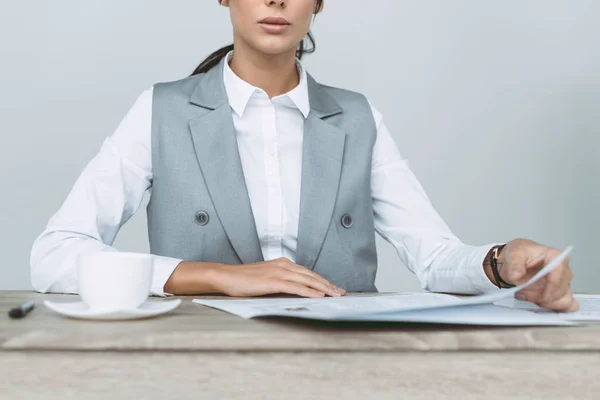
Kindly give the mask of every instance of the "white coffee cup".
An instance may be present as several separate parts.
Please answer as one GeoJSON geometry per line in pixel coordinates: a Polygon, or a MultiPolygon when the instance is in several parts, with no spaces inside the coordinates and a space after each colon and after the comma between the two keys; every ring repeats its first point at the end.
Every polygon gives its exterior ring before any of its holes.
{"type": "Polygon", "coordinates": [[[139,307],[149,296],[152,282],[153,270],[152,257],[148,254],[116,252],[99,252],[80,255],[77,262],[77,272],[79,288],[79,293],[83,301],[92,309],[97,309],[114,311],[121,310],[130,310],[139,307]]]}

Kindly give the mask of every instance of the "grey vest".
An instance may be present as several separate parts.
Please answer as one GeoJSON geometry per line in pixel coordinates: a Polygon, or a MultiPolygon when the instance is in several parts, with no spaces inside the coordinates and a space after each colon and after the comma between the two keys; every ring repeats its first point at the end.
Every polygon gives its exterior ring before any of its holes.
{"type": "MultiPolygon", "coordinates": [[[[175,82],[157,84],[154,88],[152,132],[152,155],[153,171],[152,194],[148,209],[148,227],[151,253],[191,261],[215,262],[235,265],[262,262],[263,258],[240,159],[231,111],[223,81],[222,64],[207,72],[175,82]]],[[[374,292],[377,261],[371,190],[371,163],[376,134],[376,128],[371,109],[363,95],[321,85],[309,76],[308,83],[311,111],[305,123],[298,239],[296,263],[315,271],[333,283],[350,291],[374,292]]]]}

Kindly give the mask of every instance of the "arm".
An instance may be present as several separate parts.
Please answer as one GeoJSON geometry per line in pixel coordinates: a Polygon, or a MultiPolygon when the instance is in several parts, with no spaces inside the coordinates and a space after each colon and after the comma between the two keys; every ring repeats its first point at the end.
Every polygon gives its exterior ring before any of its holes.
{"type": "MultiPolygon", "coordinates": [[[[152,186],[151,148],[152,89],[142,94],[114,134],[105,141],[99,153],[86,167],[60,209],[49,222],[45,230],[34,243],[31,254],[31,279],[34,289],[41,292],[78,293],[76,262],[79,254],[102,251],[117,251],[112,245],[119,230],[134,214],[140,206],[145,192],[152,186]]],[[[315,273],[286,259],[272,260],[264,263],[236,266],[205,262],[184,262],[178,259],[154,256],[154,272],[151,293],[155,295],[173,294],[184,295],[222,293],[234,296],[256,296],[275,293],[286,293],[309,297],[339,296],[346,292],[336,287],[315,273]]]]}
{"type": "MultiPolygon", "coordinates": [[[[377,111],[373,110],[378,129],[378,135],[373,154],[372,181],[373,204],[376,230],[387,240],[394,245],[401,259],[418,277],[424,289],[437,292],[449,292],[469,294],[497,290],[496,281],[490,267],[492,245],[479,247],[467,246],[457,239],[433,208],[422,187],[400,155],[390,134],[377,111]]],[[[560,254],[558,250],[524,239],[517,239],[508,243],[498,255],[497,262],[500,279],[509,284],[524,284],[542,268],[560,254]]],[[[543,279],[519,292],[516,297],[556,311],[572,312],[578,310],[578,303],[574,298],[570,285],[573,275],[568,258],[543,279]]]]}
{"type": "Polygon", "coordinates": [[[376,231],[395,247],[401,260],[418,278],[423,288],[430,291],[471,294],[489,291],[497,289],[488,278],[483,265],[492,245],[477,247],[465,245],[455,236],[435,210],[419,182],[399,153],[392,137],[379,112],[373,108],[373,112],[377,126],[377,137],[373,153],[372,174],[372,196],[376,231]]]}
{"type": "MultiPolygon", "coordinates": [[[[150,138],[152,103],[152,88],[142,94],[112,136],[106,139],[98,154],[84,169],[59,211],[52,217],[43,233],[36,239],[31,252],[31,281],[34,289],[41,292],[77,293],[76,264],[77,257],[83,253],[103,251],[117,251],[112,245],[120,228],[130,219],[140,206],[144,193],[151,187],[152,175],[150,145],[150,138]]],[[[181,260],[155,256],[152,295],[164,295],[163,286],[181,260]]]]}

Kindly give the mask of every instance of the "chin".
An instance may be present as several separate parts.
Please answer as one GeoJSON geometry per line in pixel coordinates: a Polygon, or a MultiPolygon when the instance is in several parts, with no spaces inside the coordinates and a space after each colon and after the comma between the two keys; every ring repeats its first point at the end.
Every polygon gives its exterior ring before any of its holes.
{"type": "Polygon", "coordinates": [[[268,38],[267,40],[263,40],[255,44],[255,48],[262,53],[269,55],[274,56],[291,52],[295,52],[297,47],[297,42],[280,38],[268,38]]]}

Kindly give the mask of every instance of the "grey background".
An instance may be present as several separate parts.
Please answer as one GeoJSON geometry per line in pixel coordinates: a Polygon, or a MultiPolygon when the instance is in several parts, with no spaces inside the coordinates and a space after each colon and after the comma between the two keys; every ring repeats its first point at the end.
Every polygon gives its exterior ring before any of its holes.
{"type": "MultiPolygon", "coordinates": [[[[305,61],[308,68],[319,81],[363,92],[382,111],[404,156],[408,159],[437,209],[460,238],[471,245],[528,237],[556,247],[577,246],[572,257],[575,290],[600,292],[597,249],[600,219],[599,158],[600,92],[600,2],[593,0],[411,1],[393,0],[325,0],[326,11],[314,22],[319,51],[305,61]]],[[[104,138],[111,134],[139,94],[155,82],[179,79],[189,73],[205,55],[232,40],[228,12],[211,0],[39,1],[0,3],[0,175],[1,245],[0,289],[29,289],[29,255],[31,244],[64,199],[83,167],[97,152],[104,138]]],[[[416,290],[419,286],[415,278],[399,263],[391,246],[380,242],[379,290],[416,290]]],[[[115,245],[122,250],[147,251],[145,213],[142,209],[123,229],[115,245]]]]}

